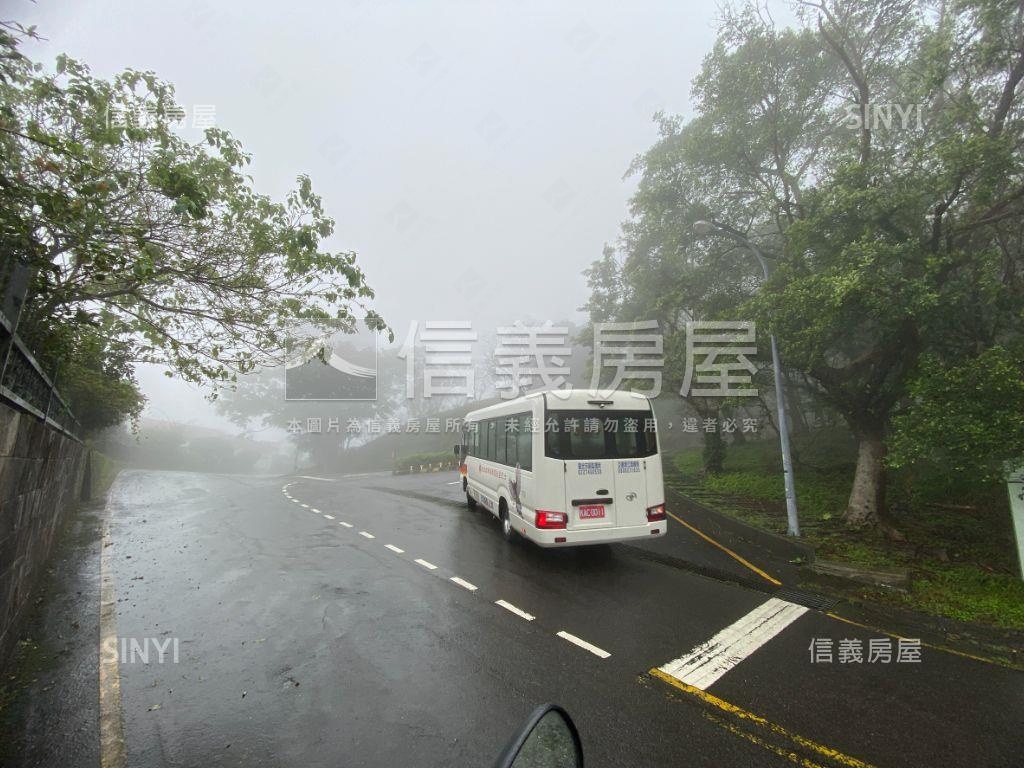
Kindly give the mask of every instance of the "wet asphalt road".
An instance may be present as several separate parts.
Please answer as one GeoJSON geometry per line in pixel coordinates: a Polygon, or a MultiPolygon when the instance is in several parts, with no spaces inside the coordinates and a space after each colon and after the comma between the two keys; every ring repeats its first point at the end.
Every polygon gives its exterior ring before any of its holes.
{"type": "MultiPolygon", "coordinates": [[[[551,700],[564,705],[578,722],[589,766],[792,766],[794,745],[805,739],[841,753],[832,762],[822,751],[796,751],[813,764],[899,766],[1020,766],[1024,738],[1024,673],[925,649],[920,664],[810,664],[811,639],[876,637],[810,610],[709,687],[708,694],[768,719],[756,727],[646,674],[700,644],[765,602],[768,595],[671,566],[632,546],[557,551],[503,542],[493,517],[466,509],[453,472],[410,476],[370,475],[331,479],[222,476],[128,470],[114,484],[108,506],[119,637],[178,641],[178,660],[119,663],[124,729],[130,766],[489,766],[512,732],[537,704],[551,700]],[[565,631],[611,655],[605,659],[558,636],[565,631]],[[535,618],[530,621],[494,603],[500,599],[535,618]]],[[[668,532],[687,559],[704,557],[711,566],[726,567],[721,554],[674,523],[668,532]]]]}

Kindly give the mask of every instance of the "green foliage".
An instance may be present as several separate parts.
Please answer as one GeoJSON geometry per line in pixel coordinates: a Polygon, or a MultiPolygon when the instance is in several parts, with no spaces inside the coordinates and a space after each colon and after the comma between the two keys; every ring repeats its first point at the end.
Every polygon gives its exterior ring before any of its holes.
{"type": "Polygon", "coordinates": [[[1024,457],[1024,357],[1000,346],[995,346],[960,364],[946,367],[935,357],[926,359],[910,388],[911,404],[895,421],[889,464],[896,468],[931,463],[947,475],[973,475],[982,480],[999,481],[1004,477],[1004,462],[1024,457]]]}
{"type": "MultiPolygon", "coordinates": [[[[1024,56],[1019,40],[1024,8],[1002,0],[948,3],[938,15],[922,0],[853,3],[825,0],[801,5],[797,29],[780,28],[753,3],[724,11],[717,41],[694,82],[695,116],[689,120],[659,115],[659,139],[632,164],[639,181],[620,244],[589,269],[591,320],[657,319],[665,335],[665,389],[678,388],[685,367],[685,321],[753,319],[759,324],[759,362],[768,361],[765,330],[776,332],[783,364],[824,409],[840,414],[856,437],[874,444],[886,438],[894,415],[912,400],[918,417],[932,421],[928,440],[951,423],[933,417],[955,397],[955,375],[984,375],[986,391],[974,413],[988,422],[984,439],[964,435],[944,445],[958,455],[944,459],[955,472],[974,471],[1020,449],[1010,440],[1000,455],[994,431],[1020,430],[1019,409],[1010,417],[996,416],[1000,398],[1019,394],[1020,369],[979,355],[1020,339],[1024,314],[1024,228],[1024,123],[1018,119],[1024,56]],[[764,281],[754,253],[763,254],[773,273],[764,281]],[[711,221],[713,226],[694,232],[696,221],[711,221]]],[[[881,513],[882,487],[863,484],[845,512],[853,524],[874,523],[881,513]]],[[[898,463],[923,454],[898,426],[898,463]]],[[[867,454],[865,477],[880,477],[880,451],[867,454]]],[[[756,376],[758,388],[771,388],[769,375],[756,376]]]]}
{"type": "MultiPolygon", "coordinates": [[[[816,443],[836,446],[844,463],[823,467],[799,466],[795,475],[802,532],[819,557],[869,567],[909,568],[913,575],[908,593],[860,589],[861,597],[967,621],[975,621],[1008,628],[1024,628],[1024,583],[1020,579],[1006,510],[1006,485],[991,487],[975,477],[958,485],[958,504],[948,505],[949,496],[941,496],[943,484],[930,477],[923,489],[919,468],[898,471],[892,490],[908,542],[895,546],[871,530],[851,531],[840,520],[849,486],[849,452],[834,435],[804,437],[804,447],[816,443]]],[[[731,447],[722,474],[701,476],[700,448],[673,454],[666,463],[666,475],[670,484],[682,485],[683,492],[722,512],[781,535],[786,529],[784,490],[777,445],[767,439],[731,447]]]]}
{"type": "MultiPolygon", "coordinates": [[[[808,472],[802,472],[796,479],[796,490],[801,517],[810,520],[827,520],[839,518],[848,495],[850,482],[848,477],[808,472]]],[[[770,474],[755,472],[731,472],[708,478],[703,486],[712,492],[746,497],[752,499],[777,502],[785,498],[783,478],[780,467],[770,474]]]]}
{"type": "Polygon", "coordinates": [[[126,417],[136,424],[146,400],[138,389],[132,364],[132,348],[130,343],[105,337],[90,324],[68,324],[55,326],[43,334],[31,326],[21,329],[27,343],[34,351],[46,371],[55,371],[57,388],[86,433],[93,433],[122,422],[126,417]]]}
{"type": "Polygon", "coordinates": [[[665,458],[669,459],[666,468],[672,470],[688,480],[695,478],[699,473],[702,467],[702,459],[700,451],[694,450],[684,450],[665,458]]]}
{"type": "MultiPolygon", "coordinates": [[[[19,44],[30,32],[7,23],[0,28],[0,251],[30,266],[34,275],[24,322],[44,347],[57,346],[70,327],[72,336],[94,333],[116,347],[129,361],[164,364],[184,379],[218,387],[259,365],[280,363],[284,358],[286,333],[296,325],[352,328],[362,313],[369,328],[387,330],[381,318],[365,306],[373,294],[352,252],[330,252],[322,246],[335,230],[307,176],[299,176],[294,190],[280,203],[256,192],[245,170],[251,159],[234,137],[221,128],[208,129],[202,142],[191,144],[176,133],[174,89],[153,73],[128,70],[108,80],[96,78],[85,64],[61,55],[51,76],[19,52],[19,44]]],[[[87,399],[107,373],[93,365],[81,369],[75,377],[81,397],[87,399]]],[[[132,413],[132,397],[124,386],[95,421],[104,424],[120,406],[132,413]]]]}
{"type": "Polygon", "coordinates": [[[720,432],[717,431],[704,434],[704,445],[702,451],[702,458],[704,470],[710,475],[715,475],[721,473],[726,454],[726,446],[720,432]]]}
{"type": "Polygon", "coordinates": [[[916,609],[965,621],[984,623],[1007,628],[1024,629],[1024,585],[1019,576],[985,571],[975,567],[965,565],[946,568],[921,574],[912,586],[911,592],[901,598],[902,602],[916,609]]]}

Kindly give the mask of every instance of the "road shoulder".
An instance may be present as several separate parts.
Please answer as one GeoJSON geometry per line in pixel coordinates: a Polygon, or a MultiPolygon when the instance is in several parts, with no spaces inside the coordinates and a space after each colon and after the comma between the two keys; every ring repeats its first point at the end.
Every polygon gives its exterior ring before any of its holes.
{"type": "Polygon", "coordinates": [[[11,768],[99,765],[98,709],[99,567],[102,501],[81,506],[69,514],[45,571],[32,596],[32,607],[21,634],[21,640],[4,674],[0,706],[0,763],[11,768]]]}

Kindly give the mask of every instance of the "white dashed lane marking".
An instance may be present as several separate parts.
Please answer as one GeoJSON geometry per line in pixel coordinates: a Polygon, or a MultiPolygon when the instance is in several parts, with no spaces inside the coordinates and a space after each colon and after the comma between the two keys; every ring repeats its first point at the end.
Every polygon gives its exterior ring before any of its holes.
{"type": "Polygon", "coordinates": [[[722,676],[735,667],[809,610],[805,607],[775,598],[770,599],[683,656],[660,667],[661,671],[688,685],[704,691],[722,676]]]}
{"type": "Polygon", "coordinates": [[[558,632],[557,636],[562,638],[586,650],[603,659],[610,657],[610,653],[563,630],[558,632]]]}
{"type": "Polygon", "coordinates": [[[528,621],[533,621],[535,617],[502,599],[498,599],[494,604],[498,605],[528,621]]]}
{"type": "MultiPolygon", "coordinates": [[[[561,638],[588,651],[601,658],[607,658],[611,653],[563,630],[556,635],[561,638]]],[[[535,621],[537,617],[514,605],[506,600],[496,600],[495,604],[529,622],[535,621]]],[[[286,485],[284,491],[286,497],[300,506],[316,514],[321,514],[329,520],[335,520],[334,516],[303,503],[289,494],[286,485]]],[[[458,577],[451,577],[449,581],[453,582],[469,592],[477,592],[477,586],[458,577]]],[[[437,570],[437,566],[430,562],[418,557],[413,561],[429,570],[437,570]]],[[[390,544],[385,544],[384,547],[397,555],[402,555],[407,551],[390,544]]],[[[377,539],[369,530],[359,530],[359,536],[369,539],[377,539]]],[[[348,528],[353,527],[352,523],[338,520],[338,524],[348,528]]],[[[456,480],[444,484],[451,485],[457,485],[462,480],[456,480]]],[[[307,479],[325,480],[329,478],[313,477],[307,477],[307,479]]]]}

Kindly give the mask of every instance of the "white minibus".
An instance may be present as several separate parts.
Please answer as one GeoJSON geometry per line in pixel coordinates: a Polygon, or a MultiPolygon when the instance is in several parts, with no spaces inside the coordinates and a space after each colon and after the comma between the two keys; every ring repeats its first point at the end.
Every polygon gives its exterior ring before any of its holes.
{"type": "Polygon", "coordinates": [[[505,539],[521,536],[545,547],[588,545],[664,536],[667,527],[662,469],[654,412],[647,396],[631,392],[603,392],[576,389],[539,392],[468,413],[463,426],[463,444],[456,449],[462,454],[462,484],[470,509],[481,506],[499,518],[505,539]]]}

